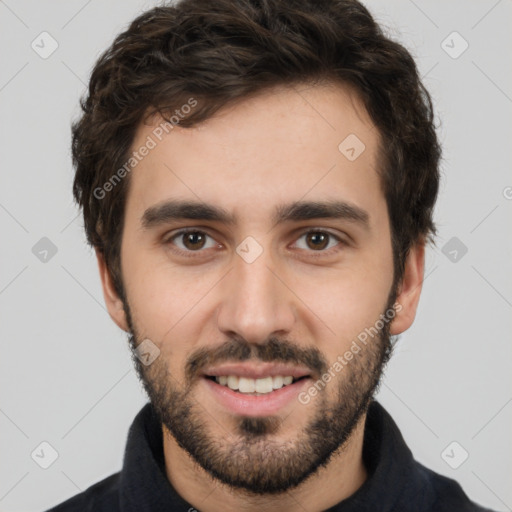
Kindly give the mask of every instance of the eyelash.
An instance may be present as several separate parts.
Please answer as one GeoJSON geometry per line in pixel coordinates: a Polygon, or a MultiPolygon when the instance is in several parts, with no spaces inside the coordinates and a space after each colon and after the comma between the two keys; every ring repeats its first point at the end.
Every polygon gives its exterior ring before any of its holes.
{"type": "MultiPolygon", "coordinates": [[[[335,239],[338,243],[337,245],[327,250],[320,250],[316,251],[312,250],[306,252],[311,252],[313,257],[321,257],[325,255],[331,255],[331,253],[341,250],[340,246],[344,246],[348,245],[347,242],[342,239],[338,236],[326,230],[317,228],[318,229],[310,229],[301,233],[298,237],[298,239],[310,234],[322,234],[327,235],[331,238],[335,239]]],[[[206,232],[196,228],[187,228],[178,231],[164,240],[164,244],[169,245],[176,239],[188,233],[197,233],[208,236],[213,239],[213,237],[206,232]]],[[[195,257],[206,250],[204,249],[200,249],[196,251],[187,250],[187,251],[175,247],[171,250],[179,255],[187,257],[195,257]]]]}

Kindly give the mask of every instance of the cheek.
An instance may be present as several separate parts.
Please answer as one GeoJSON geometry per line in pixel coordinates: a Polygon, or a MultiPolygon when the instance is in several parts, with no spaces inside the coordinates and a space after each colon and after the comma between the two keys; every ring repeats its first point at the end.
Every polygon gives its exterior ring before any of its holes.
{"type": "Polygon", "coordinates": [[[168,362],[179,361],[182,366],[183,360],[196,346],[201,338],[200,331],[205,323],[199,318],[204,316],[204,308],[207,304],[207,294],[219,279],[207,272],[196,272],[175,267],[166,262],[155,262],[151,257],[140,254],[127,257],[123,262],[123,273],[126,283],[126,288],[135,327],[141,337],[150,339],[158,344],[162,354],[168,362]]]}
{"type": "Polygon", "coordinates": [[[374,325],[383,311],[387,296],[388,288],[381,289],[369,280],[357,280],[352,274],[351,278],[331,280],[328,288],[322,293],[312,297],[312,301],[310,307],[326,325],[335,342],[333,347],[332,340],[326,343],[326,353],[332,352],[332,348],[339,351],[345,349],[357,335],[366,328],[374,325]]]}
{"type": "Polygon", "coordinates": [[[317,325],[322,324],[323,329],[316,331],[316,340],[318,347],[330,359],[335,359],[339,354],[344,352],[354,339],[367,328],[374,326],[385,309],[393,278],[391,262],[371,256],[359,255],[356,263],[318,274],[316,279],[303,280],[296,293],[301,297],[305,298],[304,302],[314,314],[313,322],[317,325]]]}

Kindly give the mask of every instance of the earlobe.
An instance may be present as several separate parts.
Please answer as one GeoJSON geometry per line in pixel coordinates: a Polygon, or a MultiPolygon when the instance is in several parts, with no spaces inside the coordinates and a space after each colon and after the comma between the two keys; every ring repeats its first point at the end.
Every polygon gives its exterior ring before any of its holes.
{"type": "Polygon", "coordinates": [[[129,330],[123,305],[123,302],[119,296],[115,288],[111,274],[108,268],[103,254],[97,249],[95,249],[102,286],[105,303],[110,316],[115,323],[124,331],[129,332],[129,330]]]}
{"type": "Polygon", "coordinates": [[[407,330],[413,323],[416,313],[420,297],[424,275],[425,245],[424,240],[413,246],[410,250],[406,260],[403,277],[399,287],[399,291],[395,303],[396,315],[390,327],[390,334],[397,335],[407,330]]]}

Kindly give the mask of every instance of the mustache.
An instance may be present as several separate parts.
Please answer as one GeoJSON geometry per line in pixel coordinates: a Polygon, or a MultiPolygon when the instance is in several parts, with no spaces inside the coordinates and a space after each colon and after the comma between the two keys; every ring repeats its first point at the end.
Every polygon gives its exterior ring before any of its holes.
{"type": "Polygon", "coordinates": [[[219,346],[212,348],[200,348],[188,357],[185,366],[186,379],[189,384],[201,376],[202,370],[211,365],[226,362],[254,361],[288,363],[303,365],[310,369],[314,375],[319,376],[327,372],[328,366],[327,361],[316,347],[302,348],[288,341],[272,337],[265,343],[261,344],[250,343],[240,337],[234,337],[219,346]]]}

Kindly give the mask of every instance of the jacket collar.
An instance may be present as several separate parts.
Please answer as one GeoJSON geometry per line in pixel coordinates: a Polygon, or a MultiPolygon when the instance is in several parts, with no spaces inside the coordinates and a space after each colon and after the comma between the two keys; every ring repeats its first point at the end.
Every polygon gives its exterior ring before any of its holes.
{"type": "MultiPolygon", "coordinates": [[[[369,407],[366,421],[363,448],[363,458],[368,474],[368,479],[352,496],[330,509],[331,512],[361,512],[367,510],[375,510],[375,504],[379,503],[379,511],[386,512],[393,510],[402,500],[417,499],[421,488],[425,488],[425,477],[418,467],[397,426],[385,409],[376,401],[372,401],[369,407]]],[[[163,448],[162,426],[151,404],[147,403],[138,414],[130,427],[120,479],[120,511],[125,512],[140,512],[179,511],[187,512],[194,508],[179,496],[168,480],[166,475],[163,448]]]]}

